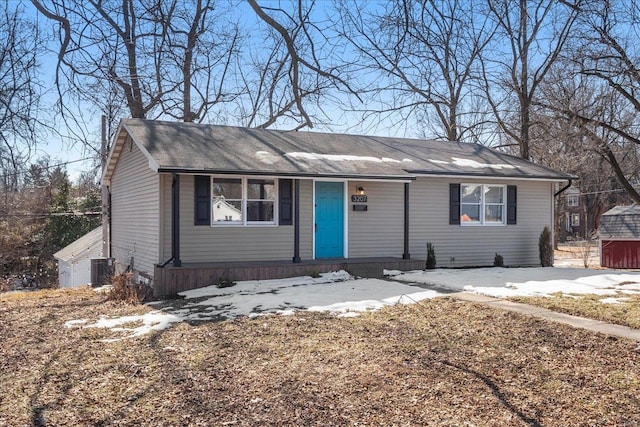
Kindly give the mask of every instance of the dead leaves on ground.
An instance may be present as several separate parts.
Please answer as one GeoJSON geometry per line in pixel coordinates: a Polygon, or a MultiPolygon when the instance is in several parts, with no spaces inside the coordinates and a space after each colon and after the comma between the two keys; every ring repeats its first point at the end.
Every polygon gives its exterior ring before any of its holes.
{"type": "Polygon", "coordinates": [[[184,323],[160,333],[114,343],[98,342],[110,332],[93,329],[64,329],[64,322],[73,319],[132,314],[148,308],[118,305],[88,291],[61,291],[44,298],[0,298],[0,426],[125,425],[174,426],[222,425],[247,426],[272,425],[490,425],[494,426],[637,425],[640,421],[640,357],[632,343],[516,314],[446,299],[437,299],[410,306],[399,306],[355,318],[341,319],[319,313],[300,313],[289,317],[275,316],[191,325],[184,323]]]}

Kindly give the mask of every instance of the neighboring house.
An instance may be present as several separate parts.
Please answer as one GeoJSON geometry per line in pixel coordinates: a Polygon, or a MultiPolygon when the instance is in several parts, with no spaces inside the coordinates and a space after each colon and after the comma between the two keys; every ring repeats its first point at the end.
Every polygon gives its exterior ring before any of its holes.
{"type": "Polygon", "coordinates": [[[604,213],[601,218],[599,232],[601,256],[601,266],[613,268],[630,268],[635,269],[640,268],[640,206],[634,205],[628,206],[617,206],[604,213]]]}
{"type": "Polygon", "coordinates": [[[491,266],[497,252],[507,265],[539,265],[538,240],[542,229],[554,223],[554,188],[574,177],[474,144],[308,132],[289,132],[233,127],[127,119],[120,123],[103,175],[103,184],[109,187],[111,202],[111,255],[121,267],[133,270],[137,281],[152,284],[157,295],[171,294],[180,290],[213,284],[222,278],[228,279],[281,277],[292,274],[305,274],[367,262],[380,268],[423,268],[427,242],[434,244],[438,267],[491,266]]]}
{"type": "Polygon", "coordinates": [[[563,242],[569,239],[583,239],[585,236],[585,228],[587,220],[584,205],[581,199],[580,189],[572,186],[567,189],[559,198],[558,209],[558,216],[560,223],[559,240],[563,242]]]}
{"type": "Polygon", "coordinates": [[[86,234],[54,254],[54,258],[58,261],[59,286],[64,288],[81,286],[91,283],[91,259],[101,257],[102,255],[102,228],[99,227],[86,234]]]}

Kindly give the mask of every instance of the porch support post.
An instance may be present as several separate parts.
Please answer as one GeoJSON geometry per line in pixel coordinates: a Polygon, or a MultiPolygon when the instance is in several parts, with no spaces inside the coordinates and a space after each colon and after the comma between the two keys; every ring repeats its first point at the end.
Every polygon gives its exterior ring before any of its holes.
{"type": "Polygon", "coordinates": [[[172,236],[171,243],[173,263],[173,267],[181,267],[180,250],[180,194],[179,190],[180,184],[179,174],[173,172],[172,177],[172,236]]]}
{"type": "Polygon", "coordinates": [[[300,252],[300,220],[299,209],[300,201],[299,203],[300,193],[300,180],[295,178],[294,183],[294,204],[293,208],[294,212],[294,250],[293,263],[301,263],[300,252]]]}
{"type": "Polygon", "coordinates": [[[409,248],[409,187],[410,183],[404,183],[404,248],[403,259],[410,259],[409,248]]]}

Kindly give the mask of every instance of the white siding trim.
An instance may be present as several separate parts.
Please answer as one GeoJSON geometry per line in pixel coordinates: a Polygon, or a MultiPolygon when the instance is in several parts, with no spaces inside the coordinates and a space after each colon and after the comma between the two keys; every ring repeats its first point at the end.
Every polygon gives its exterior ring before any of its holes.
{"type": "Polygon", "coordinates": [[[344,181],[343,184],[343,257],[348,259],[349,255],[349,204],[348,185],[348,181],[344,181]]]}

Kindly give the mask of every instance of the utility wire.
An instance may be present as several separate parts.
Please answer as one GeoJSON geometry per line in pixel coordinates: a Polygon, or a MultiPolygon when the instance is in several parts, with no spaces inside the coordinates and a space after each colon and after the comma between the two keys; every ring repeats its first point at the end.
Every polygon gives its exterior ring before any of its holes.
{"type": "MultiPolygon", "coordinates": [[[[94,157],[88,157],[79,159],[68,161],[52,165],[41,167],[42,170],[52,169],[57,167],[69,165],[69,164],[81,162],[94,159],[94,157]]],[[[10,177],[15,177],[24,174],[29,173],[29,170],[22,170],[4,174],[5,175],[0,175],[0,179],[4,179],[10,177]]]]}

